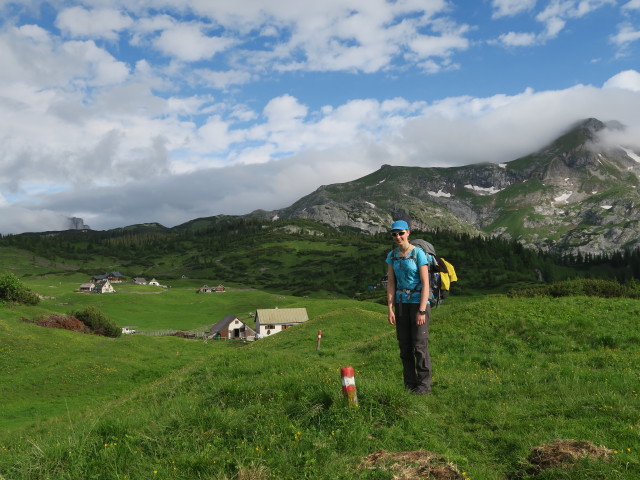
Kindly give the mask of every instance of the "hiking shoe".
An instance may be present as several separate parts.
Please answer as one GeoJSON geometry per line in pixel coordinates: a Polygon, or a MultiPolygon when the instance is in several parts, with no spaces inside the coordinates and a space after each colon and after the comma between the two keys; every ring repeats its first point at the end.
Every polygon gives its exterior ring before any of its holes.
{"type": "Polygon", "coordinates": [[[430,388],[425,387],[423,386],[419,386],[412,390],[412,394],[415,395],[427,395],[432,393],[430,388]]]}

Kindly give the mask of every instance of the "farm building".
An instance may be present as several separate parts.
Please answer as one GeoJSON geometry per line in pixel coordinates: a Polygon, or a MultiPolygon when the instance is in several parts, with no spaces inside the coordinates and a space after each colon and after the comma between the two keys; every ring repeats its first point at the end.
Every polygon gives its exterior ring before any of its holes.
{"type": "Polygon", "coordinates": [[[111,283],[108,279],[106,279],[96,283],[94,289],[93,288],[93,293],[103,294],[104,293],[115,293],[115,289],[113,287],[111,283]]]}
{"type": "Polygon", "coordinates": [[[145,278],[139,277],[135,277],[134,279],[133,277],[132,283],[138,285],[147,285],[148,282],[147,282],[145,278]]]}
{"type": "Polygon", "coordinates": [[[160,286],[159,282],[154,278],[152,278],[148,283],[148,285],[156,286],[160,286]]]}
{"type": "Polygon", "coordinates": [[[196,292],[199,293],[224,293],[227,289],[221,284],[216,287],[209,287],[208,285],[204,285],[196,292]]]}
{"type": "Polygon", "coordinates": [[[79,288],[79,291],[82,292],[88,293],[92,293],[95,287],[95,284],[92,282],[88,282],[86,283],[82,283],[79,288]]]}
{"type": "Polygon", "coordinates": [[[255,326],[256,334],[256,338],[261,338],[278,333],[290,327],[308,321],[308,316],[305,308],[277,309],[258,309],[256,313],[255,326]]]}
{"type": "Polygon", "coordinates": [[[233,315],[229,314],[211,327],[208,334],[206,334],[206,338],[227,339],[238,339],[253,340],[255,337],[255,331],[250,327],[233,315]]]}
{"type": "Polygon", "coordinates": [[[95,282],[99,282],[105,280],[109,280],[110,283],[122,283],[124,279],[124,277],[121,273],[117,272],[111,272],[109,273],[92,277],[91,281],[95,282]]]}

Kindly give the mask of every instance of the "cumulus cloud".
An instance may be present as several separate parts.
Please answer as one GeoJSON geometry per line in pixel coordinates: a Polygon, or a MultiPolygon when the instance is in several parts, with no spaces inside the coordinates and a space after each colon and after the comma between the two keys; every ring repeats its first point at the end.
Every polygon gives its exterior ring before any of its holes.
{"type": "Polygon", "coordinates": [[[154,44],[160,51],[169,56],[175,57],[179,60],[187,62],[194,62],[211,58],[218,53],[223,51],[234,43],[232,39],[215,36],[210,36],[202,31],[203,27],[199,25],[183,24],[179,24],[164,30],[159,37],[155,39],[154,44]]]}
{"type": "Polygon", "coordinates": [[[605,88],[614,88],[628,90],[634,92],[640,92],[640,73],[634,70],[628,70],[619,73],[615,75],[606,81],[603,86],[605,88]]]}
{"type": "MultiPolygon", "coordinates": [[[[219,213],[242,214],[257,208],[282,208],[321,185],[353,180],[383,165],[447,166],[486,161],[504,162],[526,154],[553,138],[561,129],[581,118],[591,117],[637,124],[639,73],[625,65],[600,88],[588,85],[536,92],[525,84],[513,88],[521,93],[476,95],[439,94],[434,75],[466,69],[469,57],[481,54],[478,45],[486,45],[482,30],[446,0],[359,1],[329,0],[320,2],[241,0],[232,2],[148,0],[138,2],[87,0],[60,7],[54,19],[57,30],[36,16],[38,1],[22,2],[27,20],[21,21],[19,5],[0,24],[0,186],[0,233],[54,229],[72,216],[82,217],[93,228],[109,228],[154,220],[169,226],[195,218],[219,213]],[[405,73],[413,77],[412,90],[406,92],[390,85],[405,73]],[[342,93],[342,78],[360,83],[342,93]],[[313,89],[302,85],[312,76],[313,89]]],[[[539,10],[532,20],[542,26],[539,33],[503,33],[498,41],[511,47],[544,45],[572,22],[612,3],[605,0],[555,0],[550,2],[495,0],[478,4],[496,24],[539,10]]],[[[622,6],[626,22],[609,41],[622,47],[635,41],[631,18],[638,4],[633,0],[622,6]]]]}
{"type": "Polygon", "coordinates": [[[64,9],[59,13],[56,19],[56,26],[61,30],[71,36],[75,36],[93,38],[103,38],[111,40],[117,39],[119,32],[126,29],[132,25],[133,21],[129,16],[117,10],[111,9],[104,9],[88,10],[79,6],[64,9]]]}
{"type": "MultiPolygon", "coordinates": [[[[385,102],[370,100],[353,101],[338,107],[312,111],[293,96],[276,97],[264,107],[264,120],[259,126],[235,132],[219,117],[212,117],[196,134],[211,142],[221,141],[220,146],[208,145],[209,150],[228,148],[234,134],[252,138],[259,144],[243,149],[237,163],[217,166],[202,166],[171,175],[145,175],[143,171],[138,172],[138,177],[127,182],[35,195],[13,207],[34,211],[64,211],[80,217],[96,228],[108,228],[154,220],[170,226],[192,219],[217,213],[244,214],[260,207],[268,210],[287,206],[321,185],[356,179],[377,169],[383,164],[423,166],[448,166],[484,162],[502,163],[530,153],[551,141],[568,126],[581,119],[595,117],[605,121],[617,119],[629,127],[628,132],[637,132],[640,127],[636,112],[640,107],[640,97],[637,93],[639,73],[631,70],[612,77],[603,87],[579,86],[557,91],[534,92],[530,89],[516,95],[497,95],[485,98],[452,97],[430,104],[413,104],[402,99],[385,102]]],[[[166,148],[161,141],[156,151],[147,148],[147,166],[163,158],[160,163],[168,161],[166,148]]],[[[634,145],[628,134],[615,140],[634,145]]],[[[106,152],[114,146],[104,145],[102,149],[106,152]]]]}

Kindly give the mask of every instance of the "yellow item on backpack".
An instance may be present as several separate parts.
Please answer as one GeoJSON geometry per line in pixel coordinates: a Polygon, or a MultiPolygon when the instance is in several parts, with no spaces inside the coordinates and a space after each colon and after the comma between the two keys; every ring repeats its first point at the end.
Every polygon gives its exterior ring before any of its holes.
{"type": "Polygon", "coordinates": [[[440,257],[440,258],[446,267],[447,272],[440,272],[441,288],[443,290],[450,290],[450,283],[456,281],[457,281],[457,276],[454,268],[452,264],[445,260],[444,258],[440,257]]]}

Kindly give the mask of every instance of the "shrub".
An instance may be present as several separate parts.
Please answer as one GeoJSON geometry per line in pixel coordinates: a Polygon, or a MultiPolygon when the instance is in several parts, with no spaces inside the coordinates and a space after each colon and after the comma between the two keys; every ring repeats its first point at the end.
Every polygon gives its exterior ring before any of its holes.
{"type": "Polygon", "coordinates": [[[39,303],[39,298],[36,293],[27,288],[14,274],[8,273],[0,277],[0,300],[30,305],[35,305],[39,303]]]}
{"type": "Polygon", "coordinates": [[[613,280],[587,279],[575,279],[552,284],[521,289],[515,289],[508,292],[508,297],[535,297],[548,296],[555,297],[578,296],[588,296],[604,298],[616,298],[620,297],[635,298],[640,298],[640,290],[635,283],[625,285],[613,280]]]}
{"type": "Polygon", "coordinates": [[[114,322],[94,307],[90,306],[80,310],[69,314],[72,315],[89,327],[93,333],[109,337],[117,337],[121,336],[122,332],[121,328],[117,326],[114,322]]]}
{"type": "Polygon", "coordinates": [[[30,321],[30,322],[42,327],[64,329],[82,333],[91,333],[91,330],[75,316],[52,314],[38,317],[30,321]]]}

